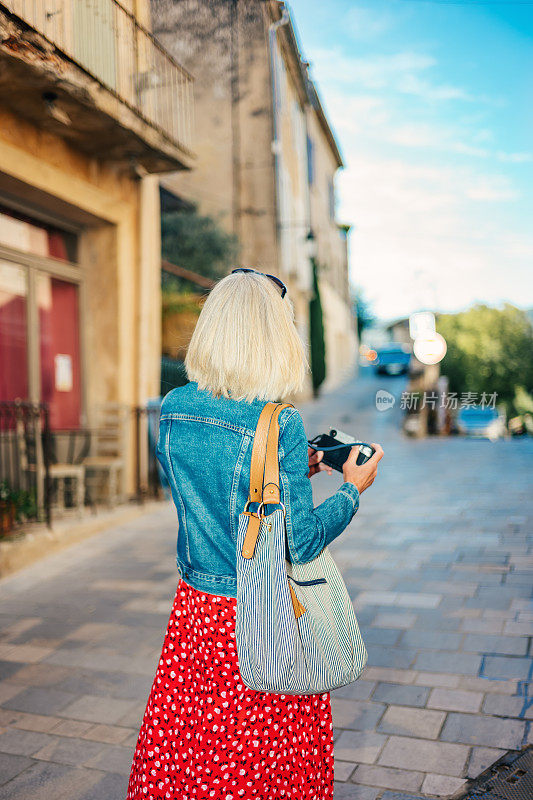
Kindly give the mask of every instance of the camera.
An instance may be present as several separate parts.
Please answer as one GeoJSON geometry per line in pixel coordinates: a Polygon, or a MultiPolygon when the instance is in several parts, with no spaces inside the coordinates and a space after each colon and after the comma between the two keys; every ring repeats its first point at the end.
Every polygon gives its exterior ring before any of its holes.
{"type": "Polygon", "coordinates": [[[330,434],[320,434],[308,441],[309,446],[318,451],[323,451],[322,463],[342,473],[344,463],[348,457],[353,446],[359,446],[359,451],[356,463],[358,465],[362,465],[375,453],[375,449],[369,444],[364,442],[354,440],[348,434],[336,429],[330,429],[330,434]]]}

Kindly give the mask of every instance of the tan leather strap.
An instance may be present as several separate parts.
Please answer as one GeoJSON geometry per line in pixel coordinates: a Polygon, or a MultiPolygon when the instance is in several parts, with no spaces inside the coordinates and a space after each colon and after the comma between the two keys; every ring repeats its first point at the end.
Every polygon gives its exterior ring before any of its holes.
{"type": "Polygon", "coordinates": [[[265,467],[265,457],[270,424],[273,415],[276,409],[276,404],[272,402],[267,402],[261,412],[256,428],[252,450],[250,474],[250,479],[249,502],[261,502],[265,467]]]}
{"type": "MultiPolygon", "coordinates": [[[[280,500],[278,443],[279,437],[279,414],[283,408],[290,407],[291,404],[279,404],[268,402],[261,413],[257,424],[251,458],[249,502],[273,503],[278,504],[280,500]]],[[[242,513],[247,517],[246,532],[242,550],[242,556],[249,559],[253,558],[261,521],[258,510],[253,512],[246,510],[242,513]]],[[[298,609],[296,596],[293,592],[291,596],[296,616],[303,612],[298,609]]]]}
{"type": "Polygon", "coordinates": [[[269,401],[264,407],[257,423],[251,459],[249,502],[263,502],[280,503],[279,476],[279,461],[278,452],[279,430],[278,416],[284,408],[292,407],[292,404],[278,404],[269,401]]]}
{"type": "Polygon", "coordinates": [[[279,434],[279,415],[283,409],[293,407],[292,404],[278,404],[272,417],[268,434],[266,447],[264,477],[262,496],[262,503],[280,504],[279,467],[279,456],[278,452],[279,434]]]}

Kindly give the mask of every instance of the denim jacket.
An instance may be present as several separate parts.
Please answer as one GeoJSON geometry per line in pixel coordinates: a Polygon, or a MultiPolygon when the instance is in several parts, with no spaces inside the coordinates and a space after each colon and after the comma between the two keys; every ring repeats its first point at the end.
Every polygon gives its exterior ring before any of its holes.
{"type": "MultiPolygon", "coordinates": [[[[243,510],[248,498],[252,444],[256,426],[265,400],[240,401],[214,396],[207,390],[199,390],[196,381],[169,391],[163,399],[160,416],[157,456],[168,478],[178,518],[177,555],[176,562],[182,578],[195,588],[212,594],[236,597],[236,539],[239,515],[243,510]]],[[[279,416],[280,497],[285,507],[287,532],[286,557],[290,562],[303,563],[311,560],[346,528],[359,506],[359,492],[353,484],[346,482],[331,496],[314,509],[311,484],[308,474],[308,443],[300,413],[295,408],[285,408],[279,416]]]]}

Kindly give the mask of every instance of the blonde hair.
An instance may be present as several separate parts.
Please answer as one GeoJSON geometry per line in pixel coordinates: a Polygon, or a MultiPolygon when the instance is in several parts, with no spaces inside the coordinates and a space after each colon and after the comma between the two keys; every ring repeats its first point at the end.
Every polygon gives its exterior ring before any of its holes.
{"type": "Polygon", "coordinates": [[[184,360],[189,379],[197,381],[199,389],[207,389],[215,395],[250,401],[255,399],[278,400],[298,392],[302,389],[308,364],[303,343],[294,324],[294,309],[287,295],[283,298],[273,282],[263,275],[255,273],[235,273],[222,278],[209,293],[199,317],[184,360]]]}

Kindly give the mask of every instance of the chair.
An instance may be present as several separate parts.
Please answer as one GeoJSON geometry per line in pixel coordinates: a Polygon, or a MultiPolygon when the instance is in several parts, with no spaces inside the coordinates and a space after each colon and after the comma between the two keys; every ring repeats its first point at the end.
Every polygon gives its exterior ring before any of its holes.
{"type": "Polygon", "coordinates": [[[81,430],[50,432],[45,437],[40,420],[37,416],[33,432],[28,434],[24,429],[22,420],[17,420],[17,430],[18,450],[21,468],[26,474],[35,474],[37,478],[38,495],[44,493],[45,464],[47,461],[52,493],[51,507],[53,511],[63,514],[68,509],[65,502],[67,481],[72,482],[74,488],[71,492],[72,507],[81,515],[84,508],[85,482],[85,467],[81,462],[89,446],[89,432],[81,430]],[[76,457],[74,448],[76,437],[80,437],[80,449],[76,457]],[[68,454],[65,447],[59,448],[60,440],[68,441],[68,454]]]}
{"type": "Polygon", "coordinates": [[[113,507],[125,499],[125,473],[127,438],[127,430],[129,419],[129,410],[127,406],[115,403],[101,404],[95,408],[95,426],[92,430],[90,454],[84,459],[83,464],[85,471],[85,482],[88,500],[91,504],[100,503],[106,503],[109,507],[113,507]]]}

